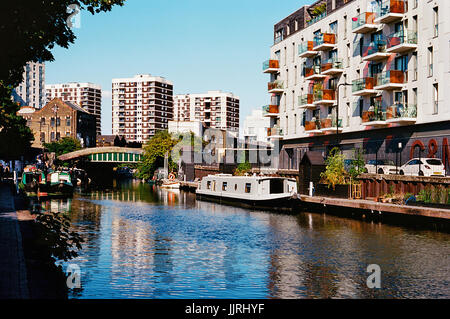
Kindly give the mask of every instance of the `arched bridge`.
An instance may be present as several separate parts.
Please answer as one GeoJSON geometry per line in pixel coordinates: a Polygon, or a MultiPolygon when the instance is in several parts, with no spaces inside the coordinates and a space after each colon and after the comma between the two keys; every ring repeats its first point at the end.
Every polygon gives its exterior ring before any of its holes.
{"type": "Polygon", "coordinates": [[[135,163],[139,162],[142,158],[143,150],[141,149],[128,148],[116,147],[100,147],[96,148],[90,148],[77,151],[70,153],[65,154],[58,157],[59,160],[66,161],[77,159],[84,157],[88,158],[90,162],[107,163],[135,163]]]}

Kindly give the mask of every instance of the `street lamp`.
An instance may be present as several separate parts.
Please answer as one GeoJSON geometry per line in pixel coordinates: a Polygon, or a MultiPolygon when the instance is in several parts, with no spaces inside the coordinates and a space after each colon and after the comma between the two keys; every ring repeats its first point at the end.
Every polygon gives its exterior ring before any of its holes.
{"type": "Polygon", "coordinates": [[[346,83],[342,83],[338,85],[337,90],[337,97],[336,114],[336,146],[338,146],[339,142],[338,136],[339,132],[339,102],[340,100],[339,95],[340,87],[345,86],[352,86],[352,84],[346,83]]]}

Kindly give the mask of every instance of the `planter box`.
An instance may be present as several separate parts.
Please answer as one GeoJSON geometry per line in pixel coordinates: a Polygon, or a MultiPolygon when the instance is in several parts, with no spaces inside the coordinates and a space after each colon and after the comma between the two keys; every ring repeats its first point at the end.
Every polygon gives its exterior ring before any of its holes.
{"type": "Polygon", "coordinates": [[[346,199],[350,198],[351,193],[350,189],[350,185],[336,185],[335,189],[331,188],[330,187],[329,189],[327,184],[316,184],[315,187],[315,191],[314,195],[317,196],[336,198],[341,198],[346,199]]]}

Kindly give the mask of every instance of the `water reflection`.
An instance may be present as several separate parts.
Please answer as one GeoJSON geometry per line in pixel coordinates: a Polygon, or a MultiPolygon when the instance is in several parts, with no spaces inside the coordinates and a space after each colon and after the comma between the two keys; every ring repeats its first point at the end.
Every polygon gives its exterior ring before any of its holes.
{"type": "Polygon", "coordinates": [[[283,215],[224,206],[207,202],[196,201],[194,194],[162,189],[137,182],[113,185],[109,190],[76,195],[67,207],[77,230],[81,232],[86,241],[80,256],[75,262],[81,266],[83,290],[72,298],[329,298],[450,298],[449,278],[450,270],[450,234],[427,231],[420,231],[317,214],[283,215]],[[381,265],[383,290],[368,290],[366,267],[371,264],[381,265]]]}

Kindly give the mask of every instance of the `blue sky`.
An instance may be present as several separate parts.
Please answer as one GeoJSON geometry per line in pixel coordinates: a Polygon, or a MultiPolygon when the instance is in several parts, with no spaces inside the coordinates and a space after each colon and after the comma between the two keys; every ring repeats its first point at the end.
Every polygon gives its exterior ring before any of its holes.
{"type": "Polygon", "coordinates": [[[214,90],[232,92],[241,98],[241,126],[245,117],[250,114],[252,109],[259,108],[268,103],[267,84],[269,77],[261,72],[263,62],[269,58],[270,48],[273,42],[273,25],[302,6],[313,1],[284,0],[280,1],[258,0],[231,0],[227,1],[205,0],[127,0],[123,7],[115,7],[111,12],[94,15],[82,10],[80,28],[74,29],[77,39],[68,49],[58,48],[54,49],[55,62],[46,63],[46,84],[69,82],[89,82],[100,84],[104,92],[102,103],[102,134],[111,134],[111,78],[131,77],[141,73],[164,77],[174,82],[174,94],[185,93],[198,93],[214,90]]]}

